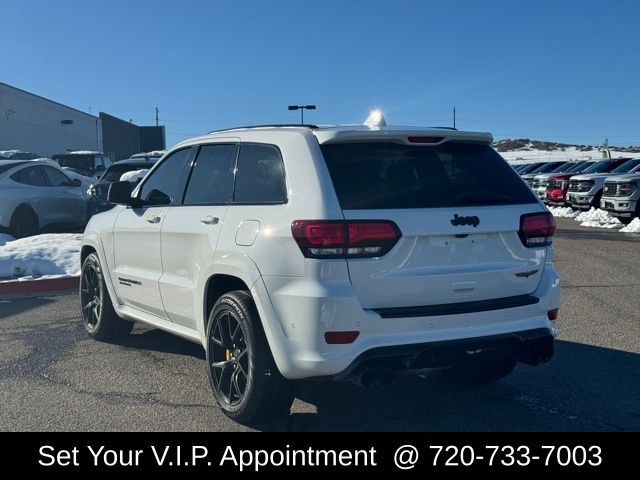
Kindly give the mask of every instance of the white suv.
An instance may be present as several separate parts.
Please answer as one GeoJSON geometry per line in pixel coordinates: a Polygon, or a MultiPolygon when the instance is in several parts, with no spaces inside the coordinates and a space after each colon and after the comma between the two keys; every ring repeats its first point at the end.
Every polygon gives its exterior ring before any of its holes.
{"type": "Polygon", "coordinates": [[[85,231],[82,248],[81,302],[85,326],[92,338],[107,340],[129,332],[135,319],[199,343],[206,349],[208,374],[215,398],[228,416],[245,423],[262,415],[288,411],[292,401],[291,380],[308,378],[349,379],[364,386],[390,384],[394,372],[438,370],[464,382],[494,381],[510,373],[518,361],[533,365],[551,359],[560,297],[559,278],[552,265],[551,238],[556,228],[553,217],[507,163],[491,147],[491,134],[411,127],[317,127],[308,125],[249,127],[216,132],[181,143],[167,153],[132,192],[130,182],[116,182],[110,186],[109,201],[120,205],[92,218],[85,231]]]}

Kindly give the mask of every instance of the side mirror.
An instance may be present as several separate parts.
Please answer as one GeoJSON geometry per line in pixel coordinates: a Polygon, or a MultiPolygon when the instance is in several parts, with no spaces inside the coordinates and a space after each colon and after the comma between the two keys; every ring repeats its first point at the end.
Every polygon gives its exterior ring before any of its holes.
{"type": "Polygon", "coordinates": [[[71,180],[71,186],[75,187],[79,187],[82,186],[82,181],[77,178],[75,178],[71,180]]]}
{"type": "Polygon", "coordinates": [[[104,165],[100,164],[96,166],[95,169],[96,172],[104,172],[105,170],[105,169],[104,165]]]}
{"type": "Polygon", "coordinates": [[[108,199],[109,203],[135,207],[140,206],[140,200],[136,198],[131,197],[132,189],[131,183],[127,181],[117,181],[119,182],[114,182],[109,186],[108,195],[108,199]]]}

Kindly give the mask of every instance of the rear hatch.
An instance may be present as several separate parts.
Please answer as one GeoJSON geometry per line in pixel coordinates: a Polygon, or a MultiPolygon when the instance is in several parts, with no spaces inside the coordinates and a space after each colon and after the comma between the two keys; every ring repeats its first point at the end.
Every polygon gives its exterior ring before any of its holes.
{"type": "Polygon", "coordinates": [[[361,139],[320,144],[346,221],[361,220],[385,220],[395,222],[402,236],[388,253],[374,258],[347,258],[351,281],[364,308],[414,307],[498,299],[527,295],[535,291],[540,281],[546,257],[546,247],[526,247],[519,233],[522,215],[546,212],[534,194],[489,144],[444,137],[410,137],[361,139]]]}

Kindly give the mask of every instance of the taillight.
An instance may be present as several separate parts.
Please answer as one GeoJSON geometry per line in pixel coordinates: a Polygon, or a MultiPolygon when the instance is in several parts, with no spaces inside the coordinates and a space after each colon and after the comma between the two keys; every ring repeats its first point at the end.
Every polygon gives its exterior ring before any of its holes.
{"type": "Polygon", "coordinates": [[[522,215],[520,219],[520,226],[519,235],[524,245],[528,247],[537,247],[551,245],[551,238],[556,230],[556,223],[553,215],[549,212],[543,213],[534,213],[522,215]]]}
{"type": "Polygon", "coordinates": [[[297,220],[292,223],[292,233],[304,256],[308,258],[365,258],[378,257],[388,253],[402,235],[396,224],[390,221],[380,220],[359,220],[349,221],[317,220],[297,220]]]}

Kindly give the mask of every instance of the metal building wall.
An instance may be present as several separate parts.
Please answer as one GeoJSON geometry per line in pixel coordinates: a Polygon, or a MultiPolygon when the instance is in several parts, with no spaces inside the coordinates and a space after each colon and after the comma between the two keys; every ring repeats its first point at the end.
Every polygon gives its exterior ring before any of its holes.
{"type": "Polygon", "coordinates": [[[0,150],[18,149],[37,153],[43,156],[50,156],[56,153],[62,153],[68,150],[103,150],[102,130],[101,119],[91,115],[0,82],[0,150]]]}

